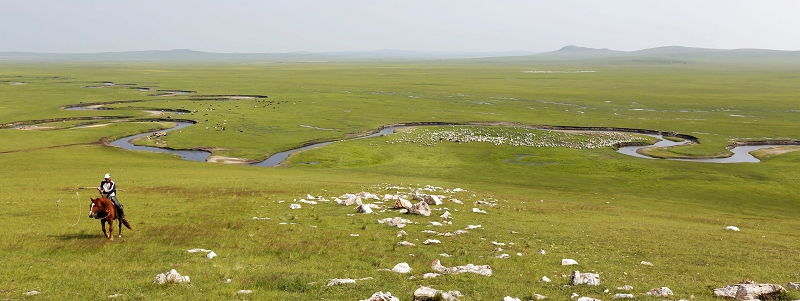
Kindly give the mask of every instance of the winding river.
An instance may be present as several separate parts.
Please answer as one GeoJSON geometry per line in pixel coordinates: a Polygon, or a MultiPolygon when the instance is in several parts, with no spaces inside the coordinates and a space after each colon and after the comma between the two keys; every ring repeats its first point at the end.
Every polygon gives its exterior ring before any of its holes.
{"type": "MultiPolygon", "coordinates": [[[[150,132],[126,137],[111,142],[112,145],[131,150],[139,150],[174,154],[184,159],[194,161],[205,162],[210,155],[210,152],[198,150],[173,150],[147,146],[136,146],[129,142],[134,139],[146,136],[152,134],[150,132]]],[[[725,158],[701,159],[666,159],[668,160],[698,162],[713,163],[756,163],[761,161],[750,154],[750,152],[763,148],[773,147],[781,145],[752,145],[750,146],[738,146],[732,149],[733,156],[725,158]]],[[[318,143],[282,152],[274,154],[265,160],[257,163],[249,164],[254,166],[269,167],[278,165],[284,161],[293,153],[319,147],[325,146],[338,141],[318,143]]],[[[653,145],[641,146],[620,147],[617,152],[627,155],[647,159],[658,159],[643,155],[636,152],[640,148],[653,146],[662,147],[679,145],[687,143],[688,141],[677,142],[664,139],[661,135],[644,134],[661,140],[653,145]]],[[[393,134],[396,129],[407,128],[410,126],[397,126],[385,128],[376,133],[370,135],[354,138],[339,141],[344,141],[369,138],[385,135],[393,134]]],[[[163,132],[177,130],[192,125],[192,123],[186,122],[177,122],[177,126],[170,129],[158,131],[163,132]]]]}

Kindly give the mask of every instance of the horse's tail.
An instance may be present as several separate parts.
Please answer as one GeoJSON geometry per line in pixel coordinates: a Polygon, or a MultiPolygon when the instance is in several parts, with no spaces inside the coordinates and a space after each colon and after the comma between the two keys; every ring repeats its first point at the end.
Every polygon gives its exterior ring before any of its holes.
{"type": "Polygon", "coordinates": [[[120,222],[125,225],[128,229],[133,230],[126,218],[122,218],[118,220],[120,221],[120,222]]]}

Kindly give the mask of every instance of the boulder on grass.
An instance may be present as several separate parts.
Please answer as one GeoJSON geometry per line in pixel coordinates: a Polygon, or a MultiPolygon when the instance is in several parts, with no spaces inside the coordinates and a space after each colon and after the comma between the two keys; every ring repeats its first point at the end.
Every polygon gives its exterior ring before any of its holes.
{"type": "Polygon", "coordinates": [[[661,287],[659,288],[654,288],[647,292],[646,294],[651,296],[655,296],[665,298],[667,298],[673,295],[673,292],[667,287],[661,287]]]}
{"type": "Polygon", "coordinates": [[[456,301],[460,300],[456,298],[463,295],[458,291],[450,291],[446,292],[423,286],[421,286],[416,290],[414,292],[414,301],[430,301],[435,300],[456,301]],[[437,299],[437,295],[441,296],[441,299],[437,299]]]}
{"type": "Polygon", "coordinates": [[[591,273],[582,273],[578,271],[574,271],[570,276],[570,285],[576,285],[585,284],[591,286],[598,286],[600,283],[600,278],[599,274],[591,273]]]}
{"type": "Polygon", "coordinates": [[[731,285],[720,288],[714,289],[713,292],[715,296],[720,297],[731,298],[739,300],[772,299],[771,296],[785,290],[781,285],[773,284],[758,284],[751,281],[745,281],[746,283],[731,285]]]}
{"type": "Polygon", "coordinates": [[[431,210],[428,204],[424,202],[420,202],[416,204],[415,204],[408,209],[410,214],[414,214],[426,216],[430,216],[431,212],[431,210]]]}

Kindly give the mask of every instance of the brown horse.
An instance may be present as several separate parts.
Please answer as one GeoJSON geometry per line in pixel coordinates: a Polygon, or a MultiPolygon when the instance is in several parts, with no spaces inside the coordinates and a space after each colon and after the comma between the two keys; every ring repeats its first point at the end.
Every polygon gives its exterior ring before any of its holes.
{"type": "Polygon", "coordinates": [[[128,221],[124,218],[120,218],[116,216],[116,208],[110,199],[106,198],[92,198],[91,201],[89,217],[101,220],[101,227],[105,236],[111,240],[113,240],[113,222],[116,218],[119,222],[119,237],[121,237],[121,231],[123,223],[128,229],[133,230],[128,221]],[[109,224],[108,229],[108,234],[106,231],[106,222],[109,224]]]}

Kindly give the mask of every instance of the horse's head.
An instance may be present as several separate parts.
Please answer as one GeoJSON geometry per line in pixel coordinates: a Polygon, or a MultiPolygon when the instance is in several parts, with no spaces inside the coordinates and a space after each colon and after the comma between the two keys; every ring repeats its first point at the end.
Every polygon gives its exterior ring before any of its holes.
{"type": "Polygon", "coordinates": [[[105,207],[102,201],[104,199],[100,198],[92,198],[91,200],[89,216],[90,218],[94,218],[96,219],[104,217],[102,216],[98,216],[101,215],[107,215],[107,212],[104,211],[104,207],[105,207]]]}

